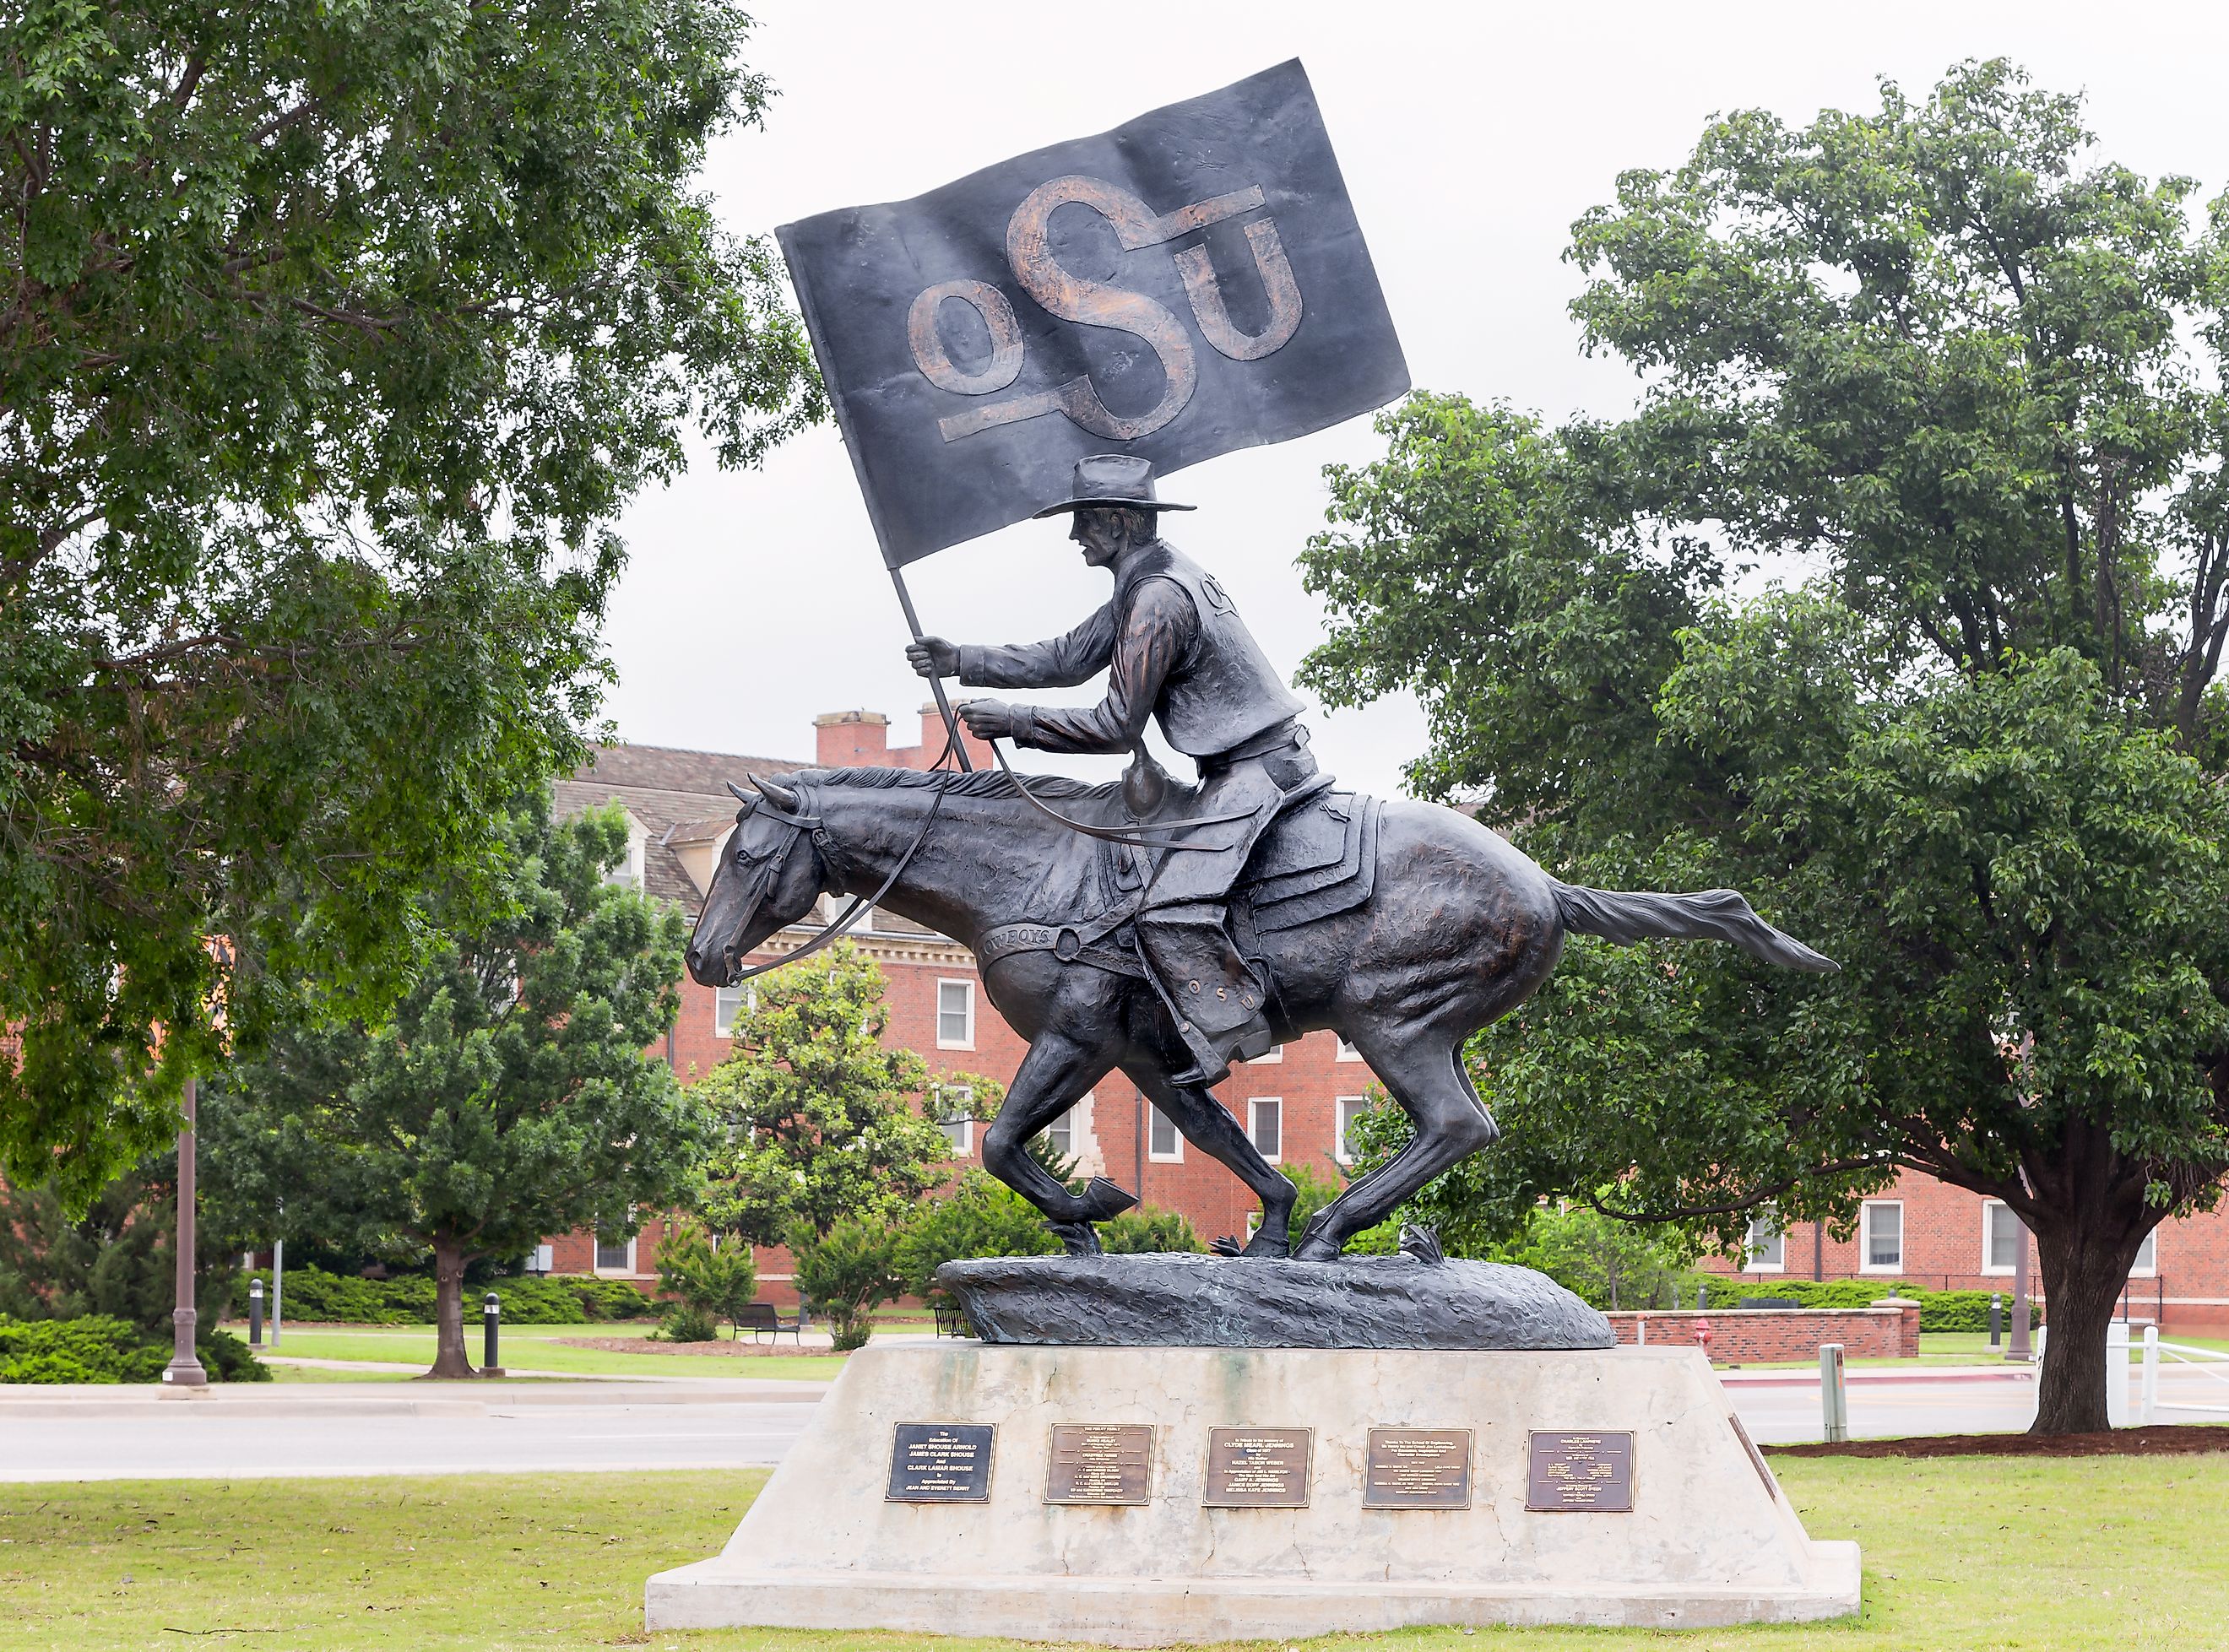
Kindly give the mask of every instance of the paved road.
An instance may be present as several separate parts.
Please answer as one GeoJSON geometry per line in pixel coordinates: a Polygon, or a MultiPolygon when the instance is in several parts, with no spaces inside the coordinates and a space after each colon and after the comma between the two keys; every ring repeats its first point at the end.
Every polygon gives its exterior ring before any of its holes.
{"type": "Polygon", "coordinates": [[[0,1402],[0,1480],[30,1481],[160,1477],[217,1478],[751,1466],[774,1464],[801,1433],[825,1385],[735,1381],[644,1385],[548,1383],[498,1392],[479,1385],[414,1385],[408,1397],[365,1393],[366,1384],[302,1384],[279,1390],[231,1390],[209,1399],[149,1399],[137,1403],[0,1402]]]}
{"type": "MultiPolygon", "coordinates": [[[[671,1380],[657,1384],[544,1382],[501,1390],[470,1384],[379,1385],[314,1384],[219,1389],[206,1399],[117,1399],[117,1391],[16,1390],[0,1395],[0,1480],[32,1481],[140,1477],[226,1477],[772,1466],[804,1431],[825,1386],[739,1380],[671,1380]]],[[[2033,1417],[2033,1380],[1991,1372],[1987,1380],[1858,1378],[1849,1386],[1852,1432],[1860,1437],[2023,1430],[2033,1417]]],[[[1752,1438],[1771,1444],[1821,1437],[1817,1384],[1728,1373],[1727,1390],[1752,1438]]],[[[2163,1412],[2162,1422],[2229,1421],[2228,1389],[2204,1379],[2165,1377],[2162,1399],[2207,1402],[2218,1410],[2163,1412]]]]}

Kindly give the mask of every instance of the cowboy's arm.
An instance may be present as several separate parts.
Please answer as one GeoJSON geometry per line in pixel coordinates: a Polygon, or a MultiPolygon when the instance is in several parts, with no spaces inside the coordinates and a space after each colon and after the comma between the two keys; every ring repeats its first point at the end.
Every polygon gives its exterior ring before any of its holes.
{"type": "Polygon", "coordinates": [[[956,650],[958,678],[964,686],[1007,688],[1068,688],[1082,683],[1108,668],[1114,648],[1115,626],[1112,604],[1103,606],[1065,636],[1037,644],[1001,645],[960,645],[956,650]]]}
{"type": "Polygon", "coordinates": [[[1114,634],[1111,609],[1102,612],[1107,616],[1109,678],[1107,695],[1098,706],[1086,708],[1009,708],[1015,744],[1057,752],[1122,752],[1136,747],[1159,698],[1164,681],[1194,639],[1199,624],[1189,597],[1172,582],[1157,578],[1146,580],[1134,593],[1119,637],[1114,634]]]}

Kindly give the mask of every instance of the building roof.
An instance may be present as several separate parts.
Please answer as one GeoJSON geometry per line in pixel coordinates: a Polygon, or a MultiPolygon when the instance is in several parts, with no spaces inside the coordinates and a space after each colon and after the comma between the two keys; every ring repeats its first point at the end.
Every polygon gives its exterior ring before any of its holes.
{"type": "Polygon", "coordinates": [[[811,765],[801,761],[626,744],[594,746],[589,763],[554,786],[555,808],[562,816],[616,801],[646,829],[643,887],[651,896],[679,903],[693,920],[703,897],[675,852],[676,845],[719,836],[733,823],[735,806],[725,783],[755,774],[787,773],[811,765]]]}

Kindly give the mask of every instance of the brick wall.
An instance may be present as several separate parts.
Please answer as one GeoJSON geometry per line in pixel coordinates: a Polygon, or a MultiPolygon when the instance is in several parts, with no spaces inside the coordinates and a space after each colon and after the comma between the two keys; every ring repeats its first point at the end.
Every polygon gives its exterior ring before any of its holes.
{"type": "MultiPolygon", "coordinates": [[[[2011,1292],[2014,1277],[2010,1268],[1991,1268],[1984,1251],[1987,1199],[1913,1170],[1905,1170],[1892,1186],[1866,1202],[1896,1207],[1901,1214],[1902,1258],[1895,1267],[1872,1267],[1865,1262],[1866,1228],[1839,1242],[1818,1223],[1794,1223],[1786,1235],[1782,1268],[1738,1267],[1720,1258],[1707,1258],[1701,1265],[1709,1271],[1738,1276],[1749,1294],[1769,1294],[1776,1278],[1879,1279],[1885,1288],[1900,1280],[1932,1289],[2011,1292]]],[[[2192,1332],[2229,1328],[2229,1207],[2168,1221],[2156,1230],[2150,1266],[2140,1265],[2129,1280],[2129,1316],[2192,1332]]],[[[2033,1299],[2045,1301],[2041,1271],[2030,1239],[2029,1284],[2033,1299]]]]}
{"type": "Polygon", "coordinates": [[[1608,1315],[1621,1343],[1645,1342],[1655,1346],[1701,1346],[1701,1326],[1709,1326],[1708,1352],[1712,1361],[1734,1364],[1814,1360],[1823,1343],[1841,1343],[1847,1358],[1911,1358],[1918,1354],[1918,1303],[1905,1303],[1854,1309],[1755,1309],[1614,1312],[1608,1315]]]}

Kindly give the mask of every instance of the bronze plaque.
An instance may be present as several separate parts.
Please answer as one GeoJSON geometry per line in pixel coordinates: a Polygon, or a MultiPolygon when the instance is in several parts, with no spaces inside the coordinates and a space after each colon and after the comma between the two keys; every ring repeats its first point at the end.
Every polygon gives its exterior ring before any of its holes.
{"type": "Polygon", "coordinates": [[[1308,1506],[1312,1430],[1304,1428],[1218,1427],[1211,1429],[1204,1506],[1213,1508],[1300,1508],[1308,1506]]]}
{"type": "Polygon", "coordinates": [[[1050,1431],[1050,1460],[1044,1500],[1048,1503],[1095,1505],[1143,1505],[1148,1501],[1153,1435],[1151,1425],[1054,1425],[1050,1431]]]}
{"type": "Polygon", "coordinates": [[[886,1501],[913,1502],[986,1502],[988,1499],[995,1425],[901,1423],[895,1425],[886,1501]]]}
{"type": "Polygon", "coordinates": [[[1559,1431],[1531,1433],[1526,1508],[1532,1511],[1630,1512],[1632,1508],[1632,1457],[1634,1435],[1630,1432],[1559,1431]]]}
{"type": "Polygon", "coordinates": [[[1368,1434],[1364,1507],[1373,1508],[1463,1509],[1470,1507],[1472,1437],[1468,1429],[1371,1428],[1368,1434]]]}

